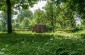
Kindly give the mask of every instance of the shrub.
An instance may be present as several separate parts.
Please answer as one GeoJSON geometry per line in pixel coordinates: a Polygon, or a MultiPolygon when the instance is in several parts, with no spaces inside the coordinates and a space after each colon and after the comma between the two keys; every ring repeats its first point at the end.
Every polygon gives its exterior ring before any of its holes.
{"type": "Polygon", "coordinates": [[[75,27],[73,30],[73,32],[77,32],[78,31],[83,30],[83,27],[79,26],[75,27]]]}

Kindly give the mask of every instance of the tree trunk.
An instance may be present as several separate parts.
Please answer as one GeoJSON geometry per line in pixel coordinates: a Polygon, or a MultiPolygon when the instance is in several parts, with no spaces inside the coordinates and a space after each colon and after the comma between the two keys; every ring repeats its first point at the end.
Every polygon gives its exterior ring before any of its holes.
{"type": "Polygon", "coordinates": [[[12,28],[11,17],[11,4],[10,0],[6,0],[7,8],[7,19],[8,17],[7,22],[8,33],[12,33],[12,28]]]}

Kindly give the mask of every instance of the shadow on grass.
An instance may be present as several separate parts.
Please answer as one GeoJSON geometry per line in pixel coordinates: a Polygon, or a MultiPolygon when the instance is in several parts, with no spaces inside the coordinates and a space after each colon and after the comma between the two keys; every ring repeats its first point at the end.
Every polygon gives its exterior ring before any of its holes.
{"type": "Polygon", "coordinates": [[[49,39],[53,37],[53,35],[41,34],[19,34],[15,33],[9,34],[3,33],[1,34],[0,35],[0,42],[7,43],[15,44],[15,43],[23,41],[28,42],[45,42],[51,40],[49,39]]]}
{"type": "Polygon", "coordinates": [[[15,33],[9,34],[4,33],[0,34],[0,51],[1,49],[0,53],[1,51],[5,53],[1,55],[7,54],[10,55],[66,55],[64,54],[71,55],[82,55],[83,54],[84,55],[85,53],[85,47],[83,46],[85,46],[84,42],[85,44],[85,42],[82,38],[80,39],[64,39],[64,37],[61,37],[61,36],[57,38],[56,39],[54,35],[44,34],[30,34],[32,33],[28,34],[23,34],[15,33]]]}

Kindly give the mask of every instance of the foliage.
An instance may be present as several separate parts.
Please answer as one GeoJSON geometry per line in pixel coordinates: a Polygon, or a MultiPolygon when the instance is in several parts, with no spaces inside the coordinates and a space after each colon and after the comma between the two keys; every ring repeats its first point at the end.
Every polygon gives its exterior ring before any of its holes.
{"type": "Polygon", "coordinates": [[[84,36],[85,36],[85,34],[83,34],[82,33],[82,37],[80,33],[79,35],[74,35],[70,33],[68,33],[70,35],[65,34],[67,33],[62,32],[64,34],[62,35],[61,33],[56,35],[56,32],[54,35],[51,33],[46,33],[48,34],[44,33],[40,34],[36,33],[32,33],[28,32],[26,34],[26,30],[25,32],[23,31],[22,30],[22,34],[18,32],[19,33],[14,33],[10,34],[2,33],[0,35],[0,50],[1,48],[0,53],[2,55],[6,55],[4,54],[8,55],[6,54],[11,55],[12,54],[13,55],[17,55],[15,54],[20,55],[29,55],[27,54],[32,55],[57,55],[65,53],[67,53],[71,55],[82,55],[83,54],[84,55],[85,53],[84,48],[85,50],[84,44],[85,46],[84,42],[85,42],[83,38],[85,37],[82,38],[83,35],[84,36]]]}
{"type": "Polygon", "coordinates": [[[80,26],[78,26],[74,28],[73,31],[73,32],[77,32],[83,30],[84,28],[80,26]]]}
{"type": "Polygon", "coordinates": [[[61,26],[63,28],[68,28],[69,27],[74,28],[75,26],[74,12],[70,9],[68,7],[68,2],[66,3],[63,2],[57,5],[54,1],[48,0],[48,2],[45,8],[45,10],[47,15],[46,19],[47,18],[50,22],[51,27],[53,23],[54,29],[59,26],[61,26]]]}
{"type": "Polygon", "coordinates": [[[7,22],[7,17],[5,12],[1,11],[0,18],[0,31],[6,31],[7,29],[6,30],[7,22]]]}
{"type": "MultiPolygon", "coordinates": [[[[43,8],[46,10],[43,11],[39,9],[35,11],[35,12],[33,15],[31,11],[27,10],[29,6],[33,6],[33,4],[34,4],[39,0],[16,0],[18,1],[11,0],[12,5],[12,9],[16,8],[15,9],[22,7],[22,9],[18,9],[19,11],[19,13],[17,19],[13,20],[12,21],[13,26],[12,24],[14,30],[15,27],[15,29],[18,28],[18,29],[22,27],[24,28],[29,27],[32,29],[32,28],[35,24],[40,23],[47,25],[49,30],[51,30],[56,29],[54,30],[59,29],[68,29],[73,28],[71,29],[75,28],[76,30],[76,24],[74,15],[78,14],[77,15],[84,18],[84,5],[85,5],[84,3],[85,1],[83,0],[82,1],[78,0],[79,1],[73,0],[47,0],[47,3],[45,7],[43,8]]],[[[6,7],[6,4],[3,2],[7,2],[4,0],[3,1],[1,0],[0,4],[1,10],[5,11],[6,7]]],[[[83,23],[84,21],[84,20],[83,18],[83,23]]]]}
{"type": "MultiPolygon", "coordinates": [[[[27,6],[31,6],[37,2],[39,0],[18,0],[14,1],[16,0],[11,0],[12,8],[13,8],[15,4],[19,4],[18,5],[17,7],[21,6],[25,9],[27,9],[27,6]]],[[[5,11],[6,11],[6,0],[0,0],[0,8],[1,6],[0,10],[5,11]]]]}
{"type": "Polygon", "coordinates": [[[33,18],[33,15],[31,11],[23,9],[22,9],[17,11],[20,13],[17,13],[15,14],[16,11],[13,13],[16,15],[13,15],[17,17],[15,19],[14,17],[12,24],[13,24],[13,28],[16,29],[28,29],[30,25],[31,28],[30,24],[30,20],[31,22],[33,18]]]}
{"type": "Polygon", "coordinates": [[[14,1],[14,0],[3,0],[3,1],[2,0],[0,1],[0,5],[1,5],[2,11],[5,11],[6,12],[7,11],[7,17],[8,19],[7,19],[7,30],[8,30],[8,33],[12,33],[12,23],[11,23],[11,14],[12,12],[11,11],[13,10],[11,9],[13,6],[14,5],[18,3],[15,3],[15,2],[19,2],[18,6],[16,6],[16,9],[17,7],[22,6],[22,8],[27,9],[29,5],[31,5],[34,4],[37,0],[33,0],[32,1],[30,0],[28,1],[28,0],[21,0],[19,1],[20,0],[14,1]],[[12,1],[14,2],[12,3],[12,1]],[[4,7],[4,9],[3,8],[4,7]],[[5,4],[4,4],[5,3],[5,4]],[[5,6],[4,5],[5,5],[5,6]]]}
{"type": "Polygon", "coordinates": [[[54,27],[55,23],[53,23],[57,20],[54,20],[54,14],[53,9],[54,7],[52,2],[50,1],[49,0],[45,8],[46,12],[46,17],[50,23],[51,28],[54,32],[54,27]]]}
{"type": "MultiPolygon", "coordinates": [[[[74,0],[58,0],[54,2],[57,4],[57,5],[61,3],[67,3],[67,7],[73,11],[77,13],[83,17],[83,16],[85,12],[84,8],[85,4],[85,1],[83,0],[76,0],[78,1],[74,0]]],[[[53,0],[53,1],[54,1],[55,0],[53,0]]]]}
{"type": "Polygon", "coordinates": [[[38,23],[45,24],[47,23],[46,14],[45,12],[39,9],[37,10],[36,10],[34,14],[34,18],[37,20],[34,20],[38,23]]]}

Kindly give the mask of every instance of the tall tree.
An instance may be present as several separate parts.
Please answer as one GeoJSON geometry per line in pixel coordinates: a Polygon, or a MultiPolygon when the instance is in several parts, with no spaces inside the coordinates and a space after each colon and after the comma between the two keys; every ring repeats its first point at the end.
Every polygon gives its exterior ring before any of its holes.
{"type": "MultiPolygon", "coordinates": [[[[66,28],[67,24],[69,27],[74,27],[75,25],[74,13],[72,9],[70,8],[68,3],[70,2],[66,2],[63,0],[64,1],[60,0],[59,1],[57,0],[48,0],[48,3],[45,8],[47,15],[48,20],[51,22],[51,26],[54,27],[56,26],[56,23],[58,23],[61,27],[66,28]],[[53,24],[53,25],[52,26],[52,24],[53,24]]],[[[53,28],[53,29],[54,29],[55,28],[53,28]]]]}
{"type": "Polygon", "coordinates": [[[14,6],[13,5],[17,4],[18,1],[19,5],[18,5],[19,7],[22,3],[22,7],[27,9],[27,7],[32,5],[37,1],[39,0],[15,0],[17,1],[13,0],[0,0],[0,8],[1,6],[0,10],[5,11],[6,11],[6,6],[4,5],[7,5],[7,12],[8,20],[7,18],[8,29],[8,33],[12,33],[12,29],[11,18],[11,13],[12,9],[10,9],[14,6]],[[3,3],[7,2],[6,3],[6,4],[3,3]]]}
{"type": "Polygon", "coordinates": [[[53,2],[50,0],[48,0],[48,3],[45,8],[47,14],[47,18],[50,22],[51,28],[54,33],[54,11],[53,13],[54,6],[53,2]]]}

